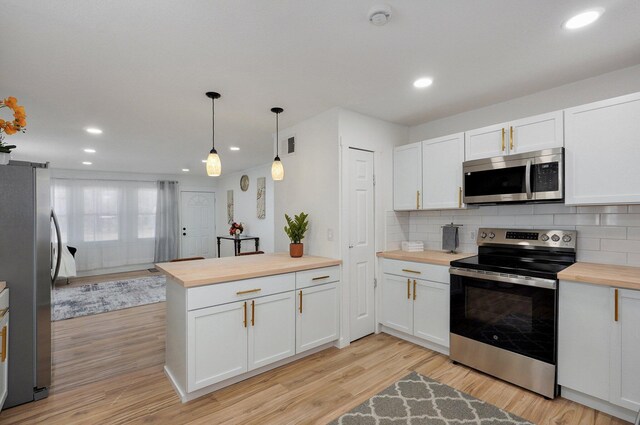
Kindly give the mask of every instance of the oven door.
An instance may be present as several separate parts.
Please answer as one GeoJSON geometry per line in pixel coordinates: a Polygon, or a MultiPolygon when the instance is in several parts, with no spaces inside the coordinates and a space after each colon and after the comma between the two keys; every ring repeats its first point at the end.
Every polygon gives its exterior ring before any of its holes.
{"type": "Polygon", "coordinates": [[[556,290],[557,284],[556,280],[541,279],[456,268],[450,268],[451,281],[450,332],[455,334],[551,364],[556,364],[556,309],[557,301],[556,290]]]}
{"type": "Polygon", "coordinates": [[[505,202],[517,202],[562,200],[564,196],[563,178],[564,174],[564,156],[562,148],[535,152],[464,162],[463,167],[464,202],[469,204],[505,202]]]}

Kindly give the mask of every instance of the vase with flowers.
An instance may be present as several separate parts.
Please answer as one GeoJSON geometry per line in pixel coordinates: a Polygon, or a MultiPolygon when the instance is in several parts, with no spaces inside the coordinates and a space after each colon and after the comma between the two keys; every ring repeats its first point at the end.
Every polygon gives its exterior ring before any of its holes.
{"type": "Polygon", "coordinates": [[[239,223],[233,222],[229,230],[230,235],[239,238],[242,233],[244,229],[243,223],[239,223]]]}
{"type": "Polygon", "coordinates": [[[7,121],[1,118],[0,119],[0,165],[5,165],[9,162],[11,150],[16,148],[16,146],[5,143],[5,137],[13,135],[19,132],[25,133],[26,129],[26,115],[23,106],[18,105],[17,100],[15,97],[10,96],[0,101],[0,110],[5,108],[13,111],[13,120],[7,121]]]}

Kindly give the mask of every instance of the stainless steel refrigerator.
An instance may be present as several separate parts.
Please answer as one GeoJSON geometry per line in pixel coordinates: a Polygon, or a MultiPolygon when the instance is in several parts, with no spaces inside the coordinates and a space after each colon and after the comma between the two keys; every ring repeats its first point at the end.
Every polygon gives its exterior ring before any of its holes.
{"type": "Polygon", "coordinates": [[[5,280],[10,289],[11,327],[9,334],[8,394],[4,408],[10,407],[47,397],[51,381],[51,333],[52,241],[50,186],[50,172],[47,164],[11,161],[9,165],[0,165],[0,279],[5,280]]]}

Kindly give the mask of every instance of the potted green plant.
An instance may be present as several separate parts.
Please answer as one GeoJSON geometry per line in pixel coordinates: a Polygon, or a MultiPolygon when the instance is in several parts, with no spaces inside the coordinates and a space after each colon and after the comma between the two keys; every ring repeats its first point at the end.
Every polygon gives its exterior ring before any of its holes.
{"type": "Polygon", "coordinates": [[[295,258],[303,256],[303,245],[301,242],[308,228],[308,214],[301,212],[299,215],[295,215],[293,219],[285,213],[285,218],[287,222],[287,226],[283,227],[285,232],[291,241],[290,246],[290,256],[295,258]]]}

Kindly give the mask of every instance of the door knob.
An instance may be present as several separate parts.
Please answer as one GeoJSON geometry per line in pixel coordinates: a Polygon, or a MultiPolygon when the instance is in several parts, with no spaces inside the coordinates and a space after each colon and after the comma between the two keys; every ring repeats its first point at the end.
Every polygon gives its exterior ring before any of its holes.
{"type": "Polygon", "coordinates": [[[186,236],[186,232],[183,232],[183,236],[186,236]]]}
{"type": "Polygon", "coordinates": [[[183,227],[183,231],[186,231],[186,227],[183,227]]]}

